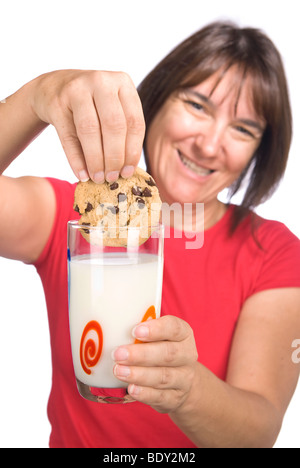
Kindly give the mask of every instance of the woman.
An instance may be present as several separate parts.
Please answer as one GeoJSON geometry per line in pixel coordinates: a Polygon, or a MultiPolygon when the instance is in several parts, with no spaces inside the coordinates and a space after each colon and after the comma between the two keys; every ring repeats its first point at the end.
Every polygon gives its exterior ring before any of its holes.
{"type": "MultiPolygon", "coordinates": [[[[127,405],[96,405],[78,396],[73,373],[68,330],[66,259],[66,221],[79,216],[72,210],[75,185],[53,179],[23,178],[15,180],[0,176],[1,215],[12,228],[10,232],[0,229],[0,254],[35,265],[44,285],[47,303],[52,347],[53,382],[48,409],[52,429],[50,447],[269,447],[274,444],[286,409],[297,383],[299,368],[291,360],[291,344],[300,334],[299,308],[300,300],[300,241],[280,223],[263,220],[249,212],[272,192],[284,172],[291,138],[291,120],[287,89],[280,56],[271,41],[257,30],[240,28],[226,23],[215,23],[201,30],[175,49],[145,80],[139,88],[140,99],[129,77],[123,73],[64,71],[47,74],[27,84],[0,106],[0,118],[4,136],[0,156],[2,171],[49,122],[55,126],[75,175],[81,180],[92,178],[95,182],[114,181],[118,176],[129,177],[138,163],[144,138],[144,112],[146,122],[145,151],[148,169],[156,180],[164,203],[205,203],[204,244],[201,249],[185,249],[185,238],[177,239],[172,235],[175,225],[170,226],[171,238],[166,240],[162,317],[136,327],[133,334],[145,344],[119,347],[114,354],[114,373],[121,380],[129,383],[128,391],[138,402],[127,405]],[[220,203],[217,194],[227,186],[235,193],[247,175],[248,179],[244,200],[241,207],[220,203]]],[[[195,211],[190,221],[195,222],[195,211]]]]}

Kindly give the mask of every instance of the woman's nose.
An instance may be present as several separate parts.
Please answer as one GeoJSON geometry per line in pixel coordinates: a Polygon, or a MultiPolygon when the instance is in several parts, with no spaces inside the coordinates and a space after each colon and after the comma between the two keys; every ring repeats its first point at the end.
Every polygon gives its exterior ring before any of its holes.
{"type": "Polygon", "coordinates": [[[201,131],[197,136],[195,142],[198,148],[199,153],[204,157],[216,157],[218,154],[222,145],[224,135],[224,131],[222,127],[216,123],[212,123],[201,131]]]}

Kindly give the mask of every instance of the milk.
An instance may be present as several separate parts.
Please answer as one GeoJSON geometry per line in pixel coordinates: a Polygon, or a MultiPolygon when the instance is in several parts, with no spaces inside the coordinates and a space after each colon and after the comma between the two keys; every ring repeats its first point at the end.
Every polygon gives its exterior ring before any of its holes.
{"type": "Polygon", "coordinates": [[[93,387],[108,388],[126,387],[127,385],[114,377],[112,353],[115,348],[121,345],[134,343],[135,339],[132,335],[132,330],[135,325],[142,321],[151,306],[155,306],[156,318],[160,315],[162,272],[163,267],[161,258],[153,254],[106,253],[100,258],[85,255],[72,258],[69,262],[69,307],[71,340],[74,369],[76,377],[82,383],[93,387]],[[89,347],[91,352],[87,351],[89,347]]]}

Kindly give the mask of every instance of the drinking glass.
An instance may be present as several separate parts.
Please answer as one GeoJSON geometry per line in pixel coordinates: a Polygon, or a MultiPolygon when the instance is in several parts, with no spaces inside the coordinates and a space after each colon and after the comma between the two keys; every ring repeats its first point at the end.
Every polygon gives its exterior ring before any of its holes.
{"type": "Polygon", "coordinates": [[[78,391],[82,397],[95,402],[104,403],[125,403],[134,401],[127,392],[127,384],[114,377],[112,351],[119,346],[139,342],[132,336],[132,330],[139,322],[160,317],[163,270],[163,251],[164,229],[162,225],[155,226],[148,240],[140,245],[140,227],[131,227],[119,228],[125,231],[121,237],[125,238],[127,245],[110,247],[105,245],[105,232],[101,226],[82,226],[76,221],[69,221],[68,226],[68,276],[69,298],[69,321],[73,362],[78,391]]]}

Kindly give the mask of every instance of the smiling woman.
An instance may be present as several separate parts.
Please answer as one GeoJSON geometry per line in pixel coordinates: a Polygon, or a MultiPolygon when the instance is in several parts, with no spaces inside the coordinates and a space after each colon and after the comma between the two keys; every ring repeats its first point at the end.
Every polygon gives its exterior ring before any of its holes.
{"type": "MultiPolygon", "coordinates": [[[[161,316],[133,326],[131,341],[113,351],[113,373],[136,402],[129,405],[101,405],[85,400],[77,391],[71,354],[68,315],[67,222],[79,216],[74,207],[75,184],[52,178],[0,176],[0,220],[0,254],[35,266],[43,284],[48,312],[53,372],[48,414],[51,428],[50,447],[157,447],[270,447],[274,444],[299,377],[299,364],[292,359],[292,347],[300,333],[300,240],[280,222],[262,219],[252,209],[274,190],[284,171],[291,138],[291,115],[286,83],[280,55],[270,40],[257,29],[243,29],[229,23],[213,23],[192,36],[171,52],[142,83],[138,93],[130,77],[124,72],[84,70],[60,70],[39,76],[8,97],[5,104],[0,104],[0,125],[2,132],[0,151],[0,170],[4,170],[19,153],[50,123],[56,128],[71,167],[77,176],[88,175],[100,183],[105,177],[112,187],[116,176],[128,177],[139,161],[145,130],[142,105],[147,125],[145,143],[148,168],[165,203],[191,206],[189,216],[194,221],[198,202],[204,203],[204,223],[197,225],[196,235],[201,234],[201,241],[187,249],[185,232],[178,232],[170,218],[170,235],[165,238],[161,316]],[[235,192],[246,174],[250,176],[242,206],[220,202],[217,195],[227,185],[235,192]]],[[[133,286],[140,293],[135,281],[128,275],[115,283],[113,292],[122,300],[121,287],[133,286]]]]}
{"type": "Polygon", "coordinates": [[[249,122],[249,118],[240,120],[235,125],[236,132],[244,133],[247,137],[262,137],[254,153],[236,180],[231,185],[231,197],[237,192],[246,176],[251,171],[247,189],[241,204],[235,212],[233,219],[233,228],[235,228],[251,208],[255,208],[272,194],[284,174],[291,141],[291,113],[287,85],[281,57],[271,40],[258,30],[253,28],[238,29],[234,24],[221,22],[210,24],[187,39],[166,56],[144,80],[138,88],[143,107],[147,129],[144,148],[147,166],[152,169],[148,156],[149,134],[151,125],[167,100],[181,93],[193,95],[193,100],[185,99],[195,113],[204,111],[202,105],[211,106],[215,92],[230,73],[236,91],[235,100],[235,110],[238,109],[241,96],[245,93],[245,87],[248,83],[248,96],[253,104],[254,121],[249,122]],[[206,93],[199,95],[199,84],[206,83],[210,80],[206,93]],[[234,67],[239,73],[231,74],[234,67]],[[194,100],[195,92],[198,97],[194,100]]]}
{"type": "Polygon", "coordinates": [[[241,90],[235,85],[239,78],[239,71],[233,65],[220,81],[217,72],[193,88],[188,88],[173,94],[163,105],[152,121],[148,130],[146,145],[150,172],[162,188],[162,198],[170,204],[174,202],[205,203],[206,229],[216,223],[224,212],[224,207],[218,200],[218,194],[225,188],[233,184],[249,164],[262,139],[265,124],[263,118],[257,115],[252,103],[251,77],[246,79],[241,90]]]}

